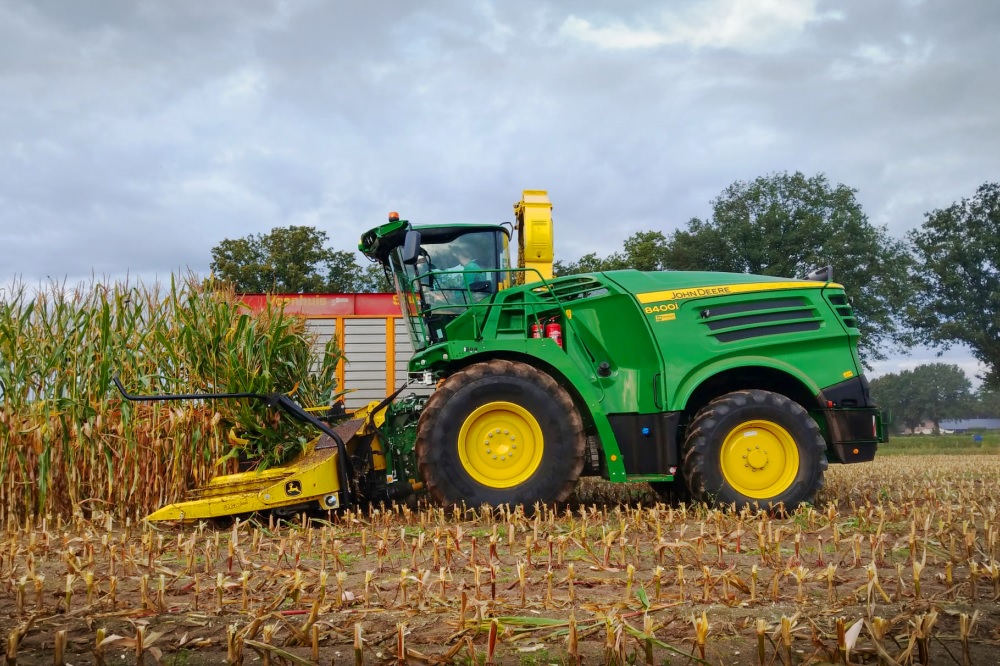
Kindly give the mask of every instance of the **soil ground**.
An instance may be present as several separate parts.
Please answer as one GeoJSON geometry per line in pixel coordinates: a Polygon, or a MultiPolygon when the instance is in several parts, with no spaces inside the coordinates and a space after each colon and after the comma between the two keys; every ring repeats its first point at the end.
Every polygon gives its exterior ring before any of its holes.
{"type": "Polygon", "coordinates": [[[310,663],[355,663],[355,637],[361,636],[363,663],[484,663],[489,659],[491,627],[495,627],[494,664],[586,663],[695,663],[742,664],[766,663],[833,663],[844,659],[837,645],[851,644],[849,663],[1000,664],[1000,456],[923,456],[884,458],[868,465],[832,466],[816,503],[785,516],[654,503],[649,488],[585,482],[574,505],[534,513],[400,507],[283,523],[266,518],[228,525],[121,525],[109,519],[59,519],[3,527],[0,544],[0,631],[8,640],[8,663],[133,664],[310,663]],[[846,637],[838,642],[838,621],[846,637]]]}

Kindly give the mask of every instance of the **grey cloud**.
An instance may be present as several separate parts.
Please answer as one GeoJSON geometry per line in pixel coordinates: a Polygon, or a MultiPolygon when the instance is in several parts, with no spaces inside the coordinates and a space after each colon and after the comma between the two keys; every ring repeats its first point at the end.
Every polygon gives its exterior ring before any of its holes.
{"type": "Polygon", "coordinates": [[[779,50],[746,46],[719,48],[671,43],[649,48],[610,51],[560,31],[572,15],[593,25],[658,26],[662,11],[645,3],[600,3],[458,2],[432,6],[409,2],[105,2],[94,8],[67,1],[5,3],[0,12],[0,240],[8,250],[2,263],[7,274],[88,276],[91,272],[161,274],[182,265],[206,271],[211,247],[220,240],[304,222],[324,228],[342,249],[353,247],[359,234],[393,209],[414,220],[480,221],[508,219],[522,187],[549,188],[558,221],[558,253],[564,258],[612,250],[634,231],[654,228],[668,232],[709,211],[709,201],[729,183],[776,170],[822,171],[856,189],[870,216],[899,234],[920,223],[924,212],[971,194],[979,183],[1000,177],[995,157],[1000,140],[991,65],[1000,53],[992,34],[1000,9],[988,0],[966,3],[822,2],[815,9],[824,20],[806,22],[779,50]]]}

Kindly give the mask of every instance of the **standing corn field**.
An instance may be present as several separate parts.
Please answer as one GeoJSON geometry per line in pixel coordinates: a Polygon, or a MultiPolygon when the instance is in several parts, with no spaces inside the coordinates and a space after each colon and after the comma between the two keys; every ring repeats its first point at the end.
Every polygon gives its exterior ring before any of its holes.
{"type": "Polygon", "coordinates": [[[238,456],[259,460],[262,466],[276,464],[295,454],[308,437],[296,424],[249,401],[194,401],[176,407],[154,404],[137,406],[121,402],[110,381],[117,371],[125,382],[149,390],[178,392],[227,391],[250,392],[295,391],[295,399],[309,405],[329,404],[335,390],[335,370],[341,354],[331,340],[315,368],[312,339],[301,320],[270,304],[261,312],[249,313],[233,292],[188,276],[171,280],[169,287],[97,282],[73,288],[52,284],[33,293],[16,283],[0,300],[0,502],[9,519],[28,514],[90,512],[96,509],[120,516],[139,516],[178,497],[190,485],[203,483],[218,472],[220,463],[238,456]]]}

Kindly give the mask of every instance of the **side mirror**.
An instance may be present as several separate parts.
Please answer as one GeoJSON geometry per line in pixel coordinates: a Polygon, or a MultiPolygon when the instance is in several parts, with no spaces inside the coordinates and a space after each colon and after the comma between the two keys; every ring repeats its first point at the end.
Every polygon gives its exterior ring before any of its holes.
{"type": "Polygon", "coordinates": [[[813,281],[819,281],[828,282],[833,280],[833,269],[832,265],[827,265],[827,266],[815,269],[807,274],[806,279],[813,281]]]}
{"type": "Polygon", "coordinates": [[[421,241],[421,235],[419,231],[410,229],[406,234],[404,241],[402,252],[402,260],[405,265],[415,265],[419,252],[421,241]]]}

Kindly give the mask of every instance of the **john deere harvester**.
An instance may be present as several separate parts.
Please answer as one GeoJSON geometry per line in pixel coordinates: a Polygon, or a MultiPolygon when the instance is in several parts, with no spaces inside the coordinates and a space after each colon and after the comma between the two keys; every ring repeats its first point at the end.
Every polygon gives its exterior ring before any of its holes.
{"type": "Polygon", "coordinates": [[[361,419],[336,432],[329,426],[303,457],[282,468],[217,479],[190,501],[159,510],[152,518],[192,518],[284,506],[333,508],[358,501],[392,499],[424,487],[438,503],[480,505],[552,503],[568,499],[581,475],[598,475],[613,482],[648,481],[659,491],[710,503],[792,507],[815,498],[828,462],[851,463],[871,460],[885,435],[880,412],[873,403],[857,352],[858,322],[842,286],[830,280],[830,268],[803,279],[710,272],[639,272],[631,269],[553,278],[551,205],[544,191],[527,191],[515,207],[518,261],[510,262],[511,225],[413,225],[397,216],[364,234],[359,249],[384,267],[397,292],[415,354],[408,363],[412,379],[436,388],[427,399],[412,397],[369,406],[361,419]],[[300,481],[303,467],[317,470],[306,488],[300,481]],[[248,498],[234,507],[233,496],[248,498]]]}

